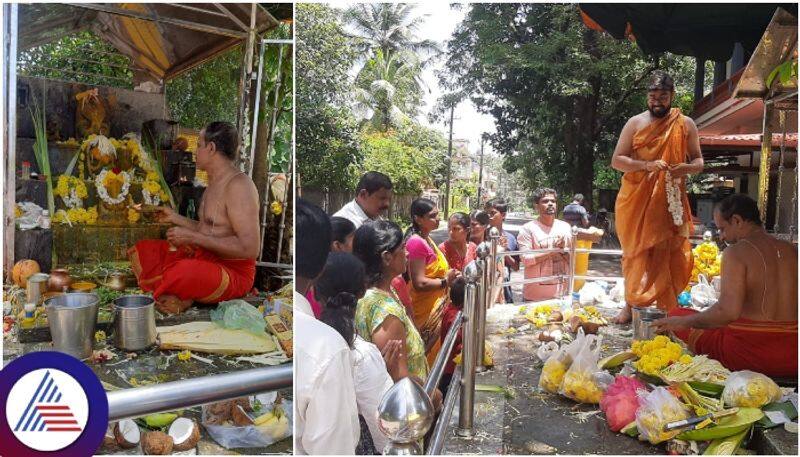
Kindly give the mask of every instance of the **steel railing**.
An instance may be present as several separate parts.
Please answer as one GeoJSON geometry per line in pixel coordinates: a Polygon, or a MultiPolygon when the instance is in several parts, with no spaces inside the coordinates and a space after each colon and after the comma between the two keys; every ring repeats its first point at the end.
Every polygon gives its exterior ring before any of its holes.
{"type": "MultiPolygon", "coordinates": [[[[459,412],[456,434],[462,437],[474,436],[474,402],[476,373],[486,368],[483,364],[485,347],[486,317],[487,308],[494,302],[494,295],[498,287],[554,281],[568,281],[567,293],[562,296],[573,298],[575,280],[600,279],[619,281],[622,277],[593,275],[576,275],[576,254],[587,254],[622,256],[622,250],[577,248],[578,229],[573,226],[570,246],[566,248],[549,248],[498,252],[500,233],[495,227],[490,230],[489,239],[477,248],[478,259],[469,264],[464,271],[466,281],[464,307],[449,330],[425,383],[424,390],[430,398],[440,381],[444,366],[451,355],[458,330],[462,330],[463,339],[462,352],[462,365],[456,369],[452,379],[439,416],[434,423],[426,454],[431,455],[441,454],[453,410],[458,396],[459,412]],[[563,274],[509,281],[501,281],[496,266],[507,256],[538,254],[562,251],[569,256],[569,270],[563,274]]],[[[420,452],[421,448],[409,445],[407,441],[393,441],[389,442],[383,454],[407,454],[420,452]]]]}
{"type": "Polygon", "coordinates": [[[285,365],[259,368],[223,374],[213,375],[134,388],[107,392],[109,411],[109,421],[115,421],[206,404],[283,388],[292,388],[292,364],[285,365]]]}

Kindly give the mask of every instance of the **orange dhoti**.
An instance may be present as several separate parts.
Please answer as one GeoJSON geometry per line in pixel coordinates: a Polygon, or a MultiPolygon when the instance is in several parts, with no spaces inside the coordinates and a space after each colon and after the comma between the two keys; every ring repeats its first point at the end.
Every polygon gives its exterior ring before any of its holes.
{"type": "MultiPolygon", "coordinates": [[[[665,171],[655,172],[637,171],[624,173],[616,202],[616,230],[623,250],[622,267],[625,283],[625,299],[629,305],[638,307],[651,305],[655,302],[660,309],[669,310],[677,307],[677,297],[687,286],[691,273],[693,261],[688,237],[692,229],[691,212],[685,190],[685,181],[681,179],[680,192],[683,211],[682,225],[675,225],[668,206],[665,171]]],[[[683,117],[679,109],[673,108],[669,114],[635,133],[633,140],[633,158],[637,160],[653,161],[661,159],[671,165],[685,163],[687,152],[686,134],[683,117]]]]}
{"type": "Polygon", "coordinates": [[[191,300],[203,303],[213,303],[243,297],[249,292],[253,285],[255,274],[255,259],[227,259],[221,258],[204,249],[196,247],[170,251],[170,244],[164,240],[142,240],[128,251],[132,269],[142,290],[153,293],[155,300],[164,295],[171,295],[183,300],[191,300]]]}
{"type": "MultiPolygon", "coordinates": [[[[798,368],[797,322],[780,322],[762,321],[740,318],[724,327],[712,329],[690,329],[672,332],[679,338],[696,354],[705,354],[718,361],[731,371],[748,370],[759,372],[772,377],[796,377],[798,368]]],[[[669,316],[684,316],[698,312],[690,309],[678,308],[670,312],[669,316]]]]}

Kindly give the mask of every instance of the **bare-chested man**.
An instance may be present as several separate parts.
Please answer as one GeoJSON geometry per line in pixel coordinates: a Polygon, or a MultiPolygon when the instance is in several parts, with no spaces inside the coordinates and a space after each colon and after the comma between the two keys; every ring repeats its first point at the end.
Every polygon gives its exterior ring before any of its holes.
{"type": "Polygon", "coordinates": [[[773,376],[797,376],[797,368],[798,265],[797,250],[793,245],[769,235],[762,226],[756,202],[742,193],[727,197],[718,204],[713,214],[722,240],[732,244],[723,251],[721,293],[717,303],[703,312],[679,308],[671,312],[669,317],[653,322],[661,331],[671,330],[696,353],[707,354],[732,370],[751,370],[773,376]]]}
{"type": "Polygon", "coordinates": [[[647,95],[647,110],[629,119],[621,133],[611,161],[612,168],[624,172],[615,207],[617,232],[623,252],[622,267],[625,284],[626,305],[615,319],[618,324],[631,321],[631,306],[643,307],[655,304],[661,309],[669,311],[677,306],[677,297],[688,284],[692,267],[691,249],[688,239],[691,228],[691,212],[685,188],[685,175],[702,172],[703,166],[697,128],[692,119],[682,114],[680,108],[670,108],[675,96],[673,79],[664,72],[655,71],[650,79],[647,95]],[[668,188],[674,190],[675,205],[669,206],[668,188]]]}
{"type": "Polygon", "coordinates": [[[244,296],[252,287],[255,274],[255,261],[260,251],[258,216],[258,195],[254,182],[234,165],[239,145],[238,135],[234,126],[226,122],[213,122],[200,132],[196,154],[197,167],[208,173],[208,185],[200,206],[198,222],[179,215],[170,208],[161,208],[160,221],[175,224],[167,232],[167,240],[145,240],[138,243],[129,252],[133,270],[142,289],[153,293],[158,309],[167,313],[179,313],[189,307],[193,301],[203,303],[214,303],[244,296]]]}

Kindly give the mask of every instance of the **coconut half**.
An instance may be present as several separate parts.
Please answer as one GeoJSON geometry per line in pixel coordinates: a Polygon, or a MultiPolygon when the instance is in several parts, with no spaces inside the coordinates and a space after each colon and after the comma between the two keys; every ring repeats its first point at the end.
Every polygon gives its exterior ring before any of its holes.
{"type": "Polygon", "coordinates": [[[172,437],[174,443],[173,447],[173,451],[184,451],[194,448],[200,439],[200,432],[196,422],[190,419],[181,417],[174,421],[169,428],[168,435],[172,437]]]}
{"type": "Polygon", "coordinates": [[[243,426],[254,425],[254,421],[244,410],[240,405],[234,405],[231,412],[232,419],[235,425],[239,426],[243,426]]]}
{"type": "Polygon", "coordinates": [[[142,450],[145,455],[167,455],[172,453],[174,443],[171,436],[159,431],[148,431],[143,434],[142,439],[142,450]]]}
{"type": "Polygon", "coordinates": [[[119,450],[119,446],[116,440],[115,433],[116,423],[108,425],[106,432],[104,436],[103,443],[102,447],[109,451],[114,451],[119,450]]]}
{"type": "Polygon", "coordinates": [[[118,422],[114,428],[114,435],[117,443],[121,447],[125,449],[136,447],[141,442],[141,433],[137,424],[132,419],[126,419],[118,422]]]}

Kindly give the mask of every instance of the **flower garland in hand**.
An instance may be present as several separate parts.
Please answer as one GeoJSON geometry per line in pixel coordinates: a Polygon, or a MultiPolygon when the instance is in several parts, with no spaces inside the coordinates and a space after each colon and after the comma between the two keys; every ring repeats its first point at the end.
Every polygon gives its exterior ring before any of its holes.
{"type": "Polygon", "coordinates": [[[58,179],[54,194],[61,197],[67,208],[83,208],[83,201],[88,195],[86,184],[80,179],[76,177],[64,175],[60,175],[58,179]]]}
{"type": "Polygon", "coordinates": [[[147,173],[145,180],[142,182],[142,192],[144,204],[149,205],[159,205],[161,201],[165,202],[169,199],[161,186],[158,174],[154,170],[147,173]]]}
{"type": "Polygon", "coordinates": [[[128,173],[115,168],[114,170],[104,169],[96,176],[95,183],[99,198],[108,205],[116,205],[122,203],[128,195],[131,179],[128,173]],[[115,182],[121,183],[120,191],[115,197],[111,197],[108,192],[107,187],[115,182]]]}
{"type": "Polygon", "coordinates": [[[667,169],[665,176],[665,183],[668,208],[673,220],[674,225],[679,226],[683,224],[684,209],[681,197],[680,178],[672,178],[671,174],[667,169]]]}

